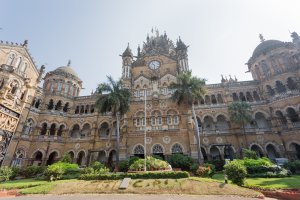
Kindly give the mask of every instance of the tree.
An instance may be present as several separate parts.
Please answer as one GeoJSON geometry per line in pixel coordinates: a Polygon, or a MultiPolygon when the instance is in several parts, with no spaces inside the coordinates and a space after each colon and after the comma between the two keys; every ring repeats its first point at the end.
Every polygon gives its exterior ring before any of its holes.
{"type": "Polygon", "coordinates": [[[116,118],[117,124],[117,146],[116,163],[118,167],[119,161],[119,157],[120,127],[120,117],[122,117],[129,109],[129,102],[131,94],[130,90],[123,87],[122,81],[120,80],[116,81],[115,82],[111,76],[107,76],[108,80],[108,83],[102,83],[98,85],[96,92],[100,95],[95,104],[96,107],[101,114],[108,113],[106,112],[111,112],[114,117],[116,118]]]}
{"type": "Polygon", "coordinates": [[[203,160],[203,156],[201,151],[200,140],[200,136],[199,132],[198,123],[195,112],[194,107],[194,102],[199,101],[204,97],[205,91],[203,86],[205,85],[205,79],[203,79],[193,76],[192,75],[191,71],[187,71],[189,72],[184,72],[179,74],[177,77],[177,83],[172,83],[169,87],[170,89],[175,90],[171,98],[174,101],[176,101],[178,105],[183,104],[187,105],[192,107],[192,113],[195,126],[195,134],[197,142],[198,160],[199,164],[201,164],[203,160]]]}
{"type": "Polygon", "coordinates": [[[228,107],[228,111],[231,121],[241,126],[243,130],[243,133],[245,138],[246,146],[248,146],[247,137],[246,139],[245,132],[245,124],[251,122],[252,119],[251,114],[252,110],[250,105],[248,103],[240,101],[239,101],[231,103],[228,107]]]}

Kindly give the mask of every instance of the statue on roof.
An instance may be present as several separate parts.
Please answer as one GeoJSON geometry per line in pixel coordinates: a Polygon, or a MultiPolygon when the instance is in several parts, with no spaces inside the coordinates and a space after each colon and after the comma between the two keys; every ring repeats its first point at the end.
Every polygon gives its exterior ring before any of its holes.
{"type": "Polygon", "coordinates": [[[262,34],[259,34],[260,41],[262,42],[266,41],[265,40],[262,34]]]}

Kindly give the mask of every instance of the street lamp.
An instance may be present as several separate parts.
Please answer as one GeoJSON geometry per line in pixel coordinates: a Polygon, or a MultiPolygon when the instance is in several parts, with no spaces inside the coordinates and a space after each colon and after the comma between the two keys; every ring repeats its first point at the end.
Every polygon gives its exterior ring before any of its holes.
{"type": "Polygon", "coordinates": [[[147,112],[146,114],[147,110],[146,111],[147,107],[147,95],[146,91],[148,90],[144,90],[145,106],[145,121],[144,136],[144,151],[145,149],[144,154],[144,170],[146,173],[147,169],[147,160],[146,151],[147,153],[146,149],[147,151],[146,147],[147,143],[146,139],[147,133],[146,127],[147,129],[147,121],[146,116],[147,118],[147,112]]]}

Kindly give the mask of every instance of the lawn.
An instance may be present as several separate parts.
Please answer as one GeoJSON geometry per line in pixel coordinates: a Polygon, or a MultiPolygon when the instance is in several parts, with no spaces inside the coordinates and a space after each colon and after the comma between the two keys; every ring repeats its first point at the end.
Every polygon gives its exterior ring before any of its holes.
{"type": "Polygon", "coordinates": [[[211,179],[193,177],[185,179],[132,179],[127,190],[119,190],[120,180],[103,180],[95,181],[73,180],[64,180],[52,182],[29,179],[10,181],[0,184],[0,189],[18,189],[21,194],[69,194],[80,193],[84,194],[91,193],[125,193],[148,194],[184,194],[207,195],[234,195],[252,197],[256,197],[261,195],[261,193],[245,188],[239,187],[235,185],[222,183],[222,182],[211,179]]]}
{"type": "MultiPolygon", "coordinates": [[[[280,178],[247,178],[246,181],[246,187],[252,187],[266,189],[292,189],[297,188],[295,189],[300,189],[300,175],[294,175],[290,177],[280,178]]],[[[221,181],[224,181],[224,175],[222,174],[215,174],[213,177],[213,179],[221,181]]]]}

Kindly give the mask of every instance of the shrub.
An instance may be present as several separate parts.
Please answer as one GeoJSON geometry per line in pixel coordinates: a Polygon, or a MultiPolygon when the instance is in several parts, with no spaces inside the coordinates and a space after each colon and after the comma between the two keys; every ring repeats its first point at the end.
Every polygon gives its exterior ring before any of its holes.
{"type": "Polygon", "coordinates": [[[68,163],[72,163],[72,159],[70,155],[71,154],[65,153],[67,154],[64,154],[60,160],[61,162],[68,163]]]}
{"type": "Polygon", "coordinates": [[[283,166],[285,169],[289,170],[293,173],[297,173],[295,172],[300,171],[300,160],[296,160],[298,161],[292,161],[284,163],[283,166]]]}
{"type": "Polygon", "coordinates": [[[229,180],[230,180],[235,184],[239,185],[240,186],[244,184],[245,179],[247,175],[247,171],[245,166],[240,163],[242,162],[235,161],[231,161],[231,162],[225,165],[224,167],[224,171],[226,175],[227,175],[229,180]]]}
{"type": "Polygon", "coordinates": [[[258,157],[255,151],[253,151],[249,149],[243,149],[243,157],[245,158],[254,159],[258,159],[258,157]]]}
{"type": "Polygon", "coordinates": [[[130,165],[131,165],[137,160],[141,158],[134,156],[132,157],[131,157],[128,159],[121,161],[120,160],[119,167],[119,171],[122,172],[127,172],[129,169],[130,165]]]}
{"type": "Polygon", "coordinates": [[[11,175],[11,179],[15,179],[14,178],[21,175],[21,168],[19,167],[11,167],[11,168],[13,172],[12,177],[11,175]]]}
{"type": "MultiPolygon", "coordinates": [[[[47,167],[47,168],[44,174],[49,181],[52,177],[54,181],[62,178],[62,175],[77,175],[79,174],[79,168],[77,164],[69,163],[67,163],[59,161],[59,162],[53,164],[47,167]]],[[[68,176],[64,176],[66,177],[68,176]]]]}
{"type": "Polygon", "coordinates": [[[36,175],[44,173],[45,169],[45,167],[33,165],[32,166],[28,166],[22,170],[21,169],[21,173],[24,177],[25,175],[25,178],[30,178],[36,176],[36,175]]]}
{"type": "Polygon", "coordinates": [[[215,166],[215,170],[218,171],[222,171],[224,168],[225,161],[223,160],[213,160],[206,163],[211,164],[213,164],[215,166]]]}
{"type": "Polygon", "coordinates": [[[168,172],[152,172],[132,173],[126,173],[120,174],[120,173],[92,174],[82,174],[79,178],[79,179],[86,180],[118,180],[127,177],[134,179],[172,179],[187,178],[189,177],[189,173],[184,171],[170,171],[168,172]]]}
{"type": "Polygon", "coordinates": [[[56,165],[55,164],[48,166],[48,167],[45,172],[44,174],[47,178],[49,180],[57,180],[61,179],[62,175],[64,174],[64,170],[62,166],[63,165],[56,165]]]}
{"type": "Polygon", "coordinates": [[[195,174],[200,177],[209,177],[209,174],[210,168],[202,166],[199,166],[198,169],[197,169],[195,174]]]}
{"type": "MultiPolygon", "coordinates": [[[[157,170],[161,170],[170,169],[170,168],[169,164],[165,161],[154,158],[150,156],[148,156],[146,160],[146,167],[148,171],[151,170],[149,171],[157,170]]],[[[134,162],[134,163],[130,165],[129,170],[134,171],[143,171],[144,169],[145,162],[144,159],[139,159],[134,162]]]]}
{"type": "Polygon", "coordinates": [[[11,168],[7,166],[3,166],[5,167],[1,167],[0,170],[0,181],[6,181],[10,180],[11,176],[12,178],[13,172],[12,168],[11,168]]]}
{"type": "Polygon", "coordinates": [[[281,178],[286,177],[291,175],[291,172],[290,171],[285,169],[281,169],[280,171],[274,172],[270,171],[262,173],[248,174],[248,177],[255,178],[281,178]]]}
{"type": "Polygon", "coordinates": [[[199,164],[195,163],[193,163],[190,167],[190,171],[195,174],[199,166],[199,164]]]}
{"type": "Polygon", "coordinates": [[[104,164],[103,164],[100,162],[97,161],[95,162],[90,166],[95,170],[96,170],[100,169],[105,168],[104,164]]]}
{"type": "Polygon", "coordinates": [[[247,158],[240,161],[244,163],[242,164],[247,167],[260,166],[267,166],[269,167],[274,165],[271,160],[265,157],[257,159],[251,159],[247,158]]]}
{"type": "Polygon", "coordinates": [[[185,155],[179,154],[174,154],[170,157],[169,161],[172,167],[175,168],[181,168],[183,170],[190,171],[191,169],[191,167],[193,163],[193,159],[190,157],[185,155]]]}
{"type": "Polygon", "coordinates": [[[209,176],[211,177],[215,174],[216,170],[216,168],[213,164],[205,163],[203,165],[204,167],[208,167],[210,169],[209,176]]]}

